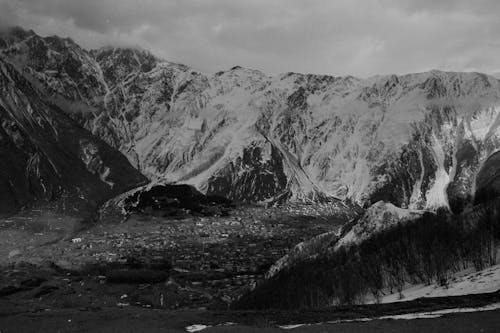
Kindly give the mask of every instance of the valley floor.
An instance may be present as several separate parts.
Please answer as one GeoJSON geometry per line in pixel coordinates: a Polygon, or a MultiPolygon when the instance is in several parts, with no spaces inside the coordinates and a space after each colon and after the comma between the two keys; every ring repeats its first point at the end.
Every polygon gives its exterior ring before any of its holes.
{"type": "MultiPolygon", "coordinates": [[[[132,215],[123,221],[105,220],[90,226],[70,217],[37,211],[0,220],[0,238],[7,240],[0,245],[0,332],[186,332],[189,327],[207,332],[278,332],[291,331],[322,332],[334,330],[338,332],[439,332],[445,329],[455,332],[496,332],[500,326],[500,310],[446,315],[438,318],[411,320],[376,319],[382,317],[455,308],[477,308],[500,303],[500,292],[440,298],[423,298],[406,302],[338,307],[303,311],[228,311],[228,304],[261,278],[269,266],[296,244],[327,231],[337,230],[348,218],[336,219],[321,207],[293,206],[277,208],[238,207],[228,216],[168,218],[157,216],[132,215]],[[360,318],[372,318],[362,322],[344,322],[360,318]]],[[[489,289],[482,292],[493,291],[498,271],[493,267],[488,271],[457,277],[457,287],[461,281],[490,281],[489,289]]],[[[422,296],[441,296],[437,294],[426,294],[422,296]]]]}
{"type": "Polygon", "coordinates": [[[0,220],[0,238],[9,240],[0,244],[0,297],[32,299],[33,304],[42,303],[57,307],[73,306],[94,308],[112,305],[164,309],[226,309],[230,302],[247,290],[262,277],[270,266],[296,244],[324,232],[338,229],[345,221],[334,218],[320,208],[305,205],[274,208],[266,208],[259,206],[238,207],[225,217],[185,216],[178,218],[156,216],[132,215],[120,222],[112,219],[101,221],[92,226],[83,226],[65,216],[59,216],[52,213],[35,212],[0,220]]]}

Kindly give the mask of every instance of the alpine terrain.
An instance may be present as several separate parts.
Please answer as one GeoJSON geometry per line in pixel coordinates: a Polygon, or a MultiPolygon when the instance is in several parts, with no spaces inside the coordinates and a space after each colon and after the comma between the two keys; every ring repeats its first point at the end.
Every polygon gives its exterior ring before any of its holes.
{"type": "Polygon", "coordinates": [[[162,60],[143,50],[106,47],[98,50],[84,50],[71,40],[57,37],[40,37],[33,32],[14,29],[2,37],[3,58],[11,63],[41,91],[45,101],[55,104],[69,116],[95,135],[123,153],[134,166],[150,179],[191,184],[206,194],[216,194],[243,201],[323,200],[330,198],[348,200],[365,207],[380,200],[390,202],[401,208],[430,209],[445,207],[458,211],[474,198],[476,176],[483,163],[499,146],[499,109],[500,87],[497,78],[478,73],[459,73],[435,71],[417,74],[382,76],[365,79],[289,73],[273,76],[254,70],[237,67],[210,75],[198,72],[186,66],[162,60]]]}
{"type": "Polygon", "coordinates": [[[327,308],[328,312],[301,312],[301,320],[321,322],[395,317],[405,312],[440,311],[454,307],[498,308],[500,284],[500,120],[500,79],[483,73],[438,71],[364,78],[293,73],[271,75],[239,66],[215,73],[203,73],[189,66],[164,60],[141,48],[111,47],[87,50],[68,38],[45,36],[18,27],[0,30],[0,300],[0,318],[49,311],[81,311],[90,317],[101,311],[115,312],[133,306],[150,316],[149,308],[198,311],[180,314],[182,325],[197,319],[207,324],[190,326],[193,331],[235,320],[276,325],[296,321],[288,310],[327,308]],[[252,310],[279,308],[286,312],[259,313],[252,310]]]}

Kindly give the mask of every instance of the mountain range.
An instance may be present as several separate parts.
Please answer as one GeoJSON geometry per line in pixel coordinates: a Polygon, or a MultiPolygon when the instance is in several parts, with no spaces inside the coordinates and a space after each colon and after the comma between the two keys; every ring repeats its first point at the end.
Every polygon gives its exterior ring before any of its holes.
{"type": "Polygon", "coordinates": [[[12,28],[0,34],[0,84],[1,138],[0,211],[10,211],[35,200],[49,201],[65,192],[76,198],[86,197],[97,203],[119,192],[149,181],[191,184],[205,194],[224,196],[237,201],[267,202],[344,200],[366,208],[381,200],[401,208],[433,210],[442,207],[458,212],[471,203],[478,191],[488,192],[498,179],[496,163],[488,162],[493,168],[488,177],[477,177],[483,165],[500,147],[500,80],[487,74],[434,71],[412,74],[379,76],[363,79],[350,76],[335,76],[292,73],[269,75],[257,70],[237,67],[211,74],[202,73],[187,66],[167,61],[141,49],[104,47],[96,50],[86,50],[70,39],[55,36],[43,37],[20,28],[12,28]]]}

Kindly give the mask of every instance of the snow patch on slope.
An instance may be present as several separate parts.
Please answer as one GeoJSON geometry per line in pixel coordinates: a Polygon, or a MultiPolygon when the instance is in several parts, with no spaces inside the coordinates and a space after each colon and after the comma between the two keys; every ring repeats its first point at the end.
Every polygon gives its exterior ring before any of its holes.
{"type": "Polygon", "coordinates": [[[404,209],[397,207],[390,203],[379,201],[370,207],[351,229],[344,235],[340,239],[335,246],[335,250],[343,246],[358,244],[375,234],[391,228],[398,223],[403,223],[414,220],[422,215],[425,211],[404,209]]]}
{"type": "Polygon", "coordinates": [[[500,290],[500,265],[496,265],[487,268],[481,271],[476,271],[466,270],[455,274],[450,280],[448,286],[440,286],[436,284],[427,285],[421,284],[415,285],[408,288],[399,293],[390,294],[382,297],[380,303],[388,303],[412,300],[423,297],[443,297],[464,295],[473,294],[491,293],[500,290]]]}
{"type": "Polygon", "coordinates": [[[328,321],[325,323],[321,322],[317,323],[300,324],[282,325],[277,327],[286,330],[292,330],[303,327],[308,326],[330,324],[335,324],[359,322],[367,322],[377,320],[404,320],[427,319],[439,318],[448,314],[461,313],[469,313],[489,311],[500,309],[500,303],[494,303],[480,307],[476,307],[454,308],[431,311],[410,313],[394,315],[389,315],[377,317],[365,317],[353,319],[344,319],[332,321],[328,321]]]}
{"type": "Polygon", "coordinates": [[[448,199],[446,192],[446,188],[450,181],[450,177],[444,166],[445,160],[445,154],[442,146],[434,134],[432,136],[432,146],[431,146],[437,169],[432,187],[428,190],[426,194],[427,202],[427,208],[429,209],[443,207],[449,208],[449,204],[448,199]]]}

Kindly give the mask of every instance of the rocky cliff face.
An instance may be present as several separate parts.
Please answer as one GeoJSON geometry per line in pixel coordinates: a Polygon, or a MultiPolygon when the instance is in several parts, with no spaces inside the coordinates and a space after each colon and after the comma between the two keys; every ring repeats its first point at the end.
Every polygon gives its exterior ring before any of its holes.
{"type": "Polygon", "coordinates": [[[290,73],[274,76],[239,67],[209,75],[198,72],[188,67],[160,59],[143,50],[106,48],[92,51],[84,50],[70,40],[18,32],[15,37],[3,37],[4,55],[17,63],[45,93],[48,98],[89,130],[126,155],[130,162],[150,178],[192,184],[205,193],[226,195],[234,199],[263,201],[284,200],[321,200],[331,197],[351,200],[365,206],[382,200],[403,208],[430,209],[445,206],[457,211],[473,199],[477,174],[485,160],[500,147],[500,84],[496,78],[478,73],[430,72],[397,76],[381,76],[363,80],[352,77],[338,77],[290,73]]]}
{"type": "Polygon", "coordinates": [[[500,197],[500,153],[498,150],[488,158],[482,165],[480,169],[476,178],[476,186],[475,203],[478,204],[490,201],[493,197],[494,198],[500,197]]]}
{"type": "Polygon", "coordinates": [[[51,202],[63,211],[71,213],[82,210],[82,214],[89,209],[95,209],[98,204],[113,195],[119,193],[145,181],[144,177],[131,166],[123,155],[92,135],[75,123],[56,106],[43,101],[39,91],[11,64],[0,57],[0,214],[14,212],[23,207],[51,202]]]}

